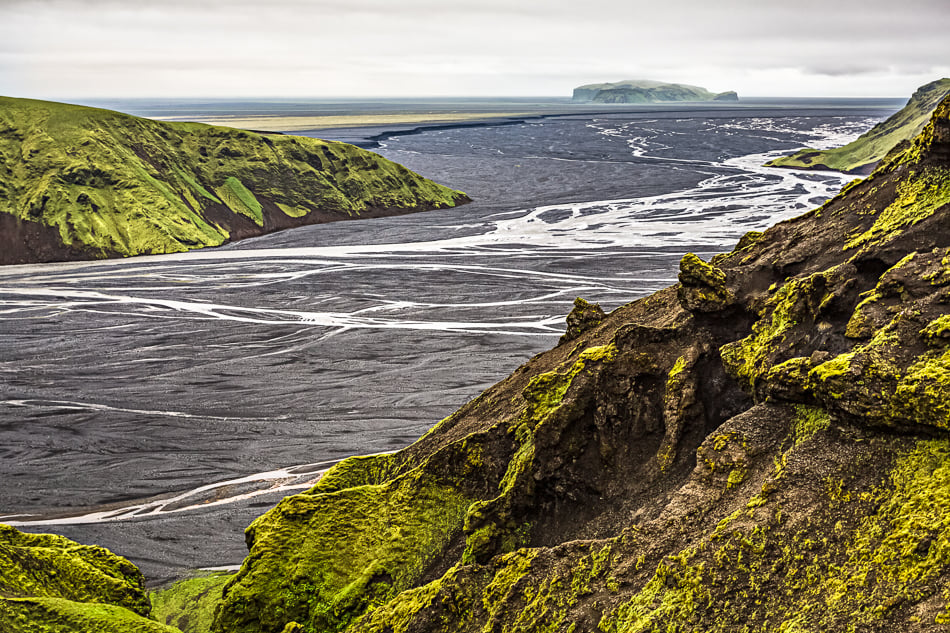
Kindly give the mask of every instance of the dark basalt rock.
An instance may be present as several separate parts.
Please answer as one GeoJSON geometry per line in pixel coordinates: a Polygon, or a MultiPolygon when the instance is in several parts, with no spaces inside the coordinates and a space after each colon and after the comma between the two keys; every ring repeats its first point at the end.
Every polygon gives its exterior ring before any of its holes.
{"type": "Polygon", "coordinates": [[[716,313],[723,311],[735,304],[735,298],[726,286],[726,275],[721,269],[706,263],[693,253],[687,253],[680,262],[678,297],[683,308],[691,312],[716,313]]]}
{"type": "Polygon", "coordinates": [[[567,329],[565,333],[561,338],[559,342],[564,343],[575,339],[585,332],[600,324],[606,316],[599,304],[592,304],[580,297],[576,297],[572,310],[566,318],[567,324],[567,329]]]}

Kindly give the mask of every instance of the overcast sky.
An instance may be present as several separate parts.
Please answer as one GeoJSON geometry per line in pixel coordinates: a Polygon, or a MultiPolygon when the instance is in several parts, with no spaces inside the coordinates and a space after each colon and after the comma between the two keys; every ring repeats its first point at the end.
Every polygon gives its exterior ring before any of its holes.
{"type": "Polygon", "coordinates": [[[735,90],[746,96],[907,96],[919,85],[950,74],[950,2],[943,0],[577,0],[0,0],[0,95],[43,98],[121,97],[190,97],[562,96],[584,83],[640,78],[698,84],[714,91],[735,90]]]}

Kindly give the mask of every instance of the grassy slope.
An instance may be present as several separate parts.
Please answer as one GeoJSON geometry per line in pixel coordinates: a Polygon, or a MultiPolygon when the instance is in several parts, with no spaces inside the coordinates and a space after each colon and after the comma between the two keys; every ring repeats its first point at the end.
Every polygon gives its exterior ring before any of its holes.
{"type": "Polygon", "coordinates": [[[806,169],[831,169],[848,173],[866,173],[895,146],[918,135],[929,120],[934,109],[950,91],[950,79],[944,78],[920,87],[910,99],[905,107],[852,142],[842,147],[826,150],[803,149],[790,156],[779,158],[769,162],[766,166],[806,169]]]}
{"type": "Polygon", "coordinates": [[[219,573],[196,576],[177,582],[172,585],[150,593],[152,607],[150,616],[158,622],[178,629],[183,633],[209,633],[215,611],[222,598],[221,594],[222,588],[231,580],[231,575],[219,573]]]}
{"type": "MultiPolygon", "coordinates": [[[[0,98],[0,215],[10,214],[24,234],[48,227],[48,238],[91,258],[179,252],[292,226],[372,214],[378,215],[446,207],[468,200],[463,194],[443,187],[377,155],[346,144],[289,136],[267,135],[191,123],[163,123],[99,109],[31,100],[0,98]]],[[[7,235],[6,250],[16,249],[18,243],[7,235]]],[[[20,257],[30,260],[30,251],[20,257]]]]}
{"type": "Polygon", "coordinates": [[[221,633],[301,631],[529,631],[704,632],[942,631],[950,621],[950,473],[950,322],[945,313],[950,280],[950,97],[910,148],[890,154],[871,177],[851,186],[820,209],[743,239],[734,251],[707,262],[684,256],[679,285],[620,308],[527,364],[438,425],[412,447],[390,456],[345,460],[311,491],[288,499],[253,523],[247,534],[251,552],[228,589],[212,630],[221,633]]]}

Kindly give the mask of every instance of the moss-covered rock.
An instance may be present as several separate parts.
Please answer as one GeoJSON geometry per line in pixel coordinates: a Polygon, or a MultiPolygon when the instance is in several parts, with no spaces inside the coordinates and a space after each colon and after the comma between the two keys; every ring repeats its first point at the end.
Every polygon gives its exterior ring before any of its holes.
{"type": "Polygon", "coordinates": [[[564,343],[576,339],[585,332],[595,327],[601,323],[605,317],[605,313],[599,304],[593,304],[580,297],[576,297],[574,303],[573,308],[566,318],[567,324],[567,328],[565,334],[560,338],[560,343],[564,343]]]}
{"type": "Polygon", "coordinates": [[[0,524],[0,629],[6,633],[75,633],[91,631],[114,633],[172,633],[176,630],[149,620],[150,603],[143,587],[143,577],[137,568],[128,561],[100,547],[81,545],[60,536],[45,534],[28,534],[0,524]]]}
{"type": "Polygon", "coordinates": [[[726,275],[722,270],[711,264],[706,263],[693,253],[687,253],[682,259],[680,264],[678,296],[681,304],[686,310],[693,312],[715,313],[724,311],[735,303],[735,299],[726,286],[726,275]]]}
{"type": "Polygon", "coordinates": [[[159,122],[98,109],[25,99],[0,98],[0,264],[179,252],[305,224],[450,207],[469,200],[463,193],[445,188],[375,154],[346,144],[299,137],[261,134],[200,124],[159,122]]]}

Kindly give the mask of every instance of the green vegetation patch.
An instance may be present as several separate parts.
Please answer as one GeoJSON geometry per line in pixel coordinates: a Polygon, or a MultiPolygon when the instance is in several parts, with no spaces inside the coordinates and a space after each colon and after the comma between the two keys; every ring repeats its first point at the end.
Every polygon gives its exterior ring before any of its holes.
{"type": "Polygon", "coordinates": [[[223,599],[222,591],[225,585],[233,578],[233,574],[215,573],[179,581],[168,587],[151,592],[150,596],[152,608],[151,617],[158,622],[173,627],[185,633],[209,633],[216,609],[223,599]]]}
{"type": "Polygon", "coordinates": [[[223,185],[215,190],[218,195],[233,212],[247,216],[259,226],[263,226],[263,207],[251,191],[247,189],[239,179],[233,176],[228,176],[223,185]]]}
{"type": "Polygon", "coordinates": [[[149,611],[148,599],[142,587],[143,579],[138,569],[127,560],[113,554],[102,547],[81,545],[58,535],[24,533],[5,525],[0,525],[0,595],[45,598],[61,598],[77,602],[98,602],[119,605],[142,615],[147,615],[149,611]]]}
{"type": "Polygon", "coordinates": [[[835,268],[803,278],[791,280],[778,289],[768,300],[760,315],[761,317],[753,326],[751,335],[735,342],[724,345],[720,350],[724,366],[743,386],[750,393],[754,393],[759,380],[774,368],[778,354],[792,349],[792,341],[786,340],[797,327],[814,321],[832,295],[828,291],[832,278],[838,274],[835,268]]]}
{"type": "Polygon", "coordinates": [[[385,483],[359,485],[331,492],[308,493],[285,498],[278,506],[255,521],[247,531],[252,551],[234,582],[228,588],[223,610],[212,630],[233,633],[241,631],[280,630],[289,621],[301,623],[307,631],[337,631],[348,625],[353,618],[386,602],[415,583],[461,528],[465,512],[473,501],[456,482],[441,481],[419,468],[385,483]]]}
{"type": "Polygon", "coordinates": [[[950,79],[944,78],[920,87],[910,99],[905,107],[852,142],[842,147],[828,150],[802,149],[790,156],[779,158],[768,162],[766,166],[807,169],[824,168],[850,173],[866,171],[883,158],[899,143],[910,140],[919,134],[929,122],[936,107],[950,91],[950,79]]]}
{"type": "MultiPolygon", "coordinates": [[[[809,633],[829,630],[855,632],[886,621],[907,623],[900,606],[935,599],[940,606],[950,601],[945,581],[950,577],[950,519],[943,510],[950,501],[950,443],[945,439],[922,441],[898,458],[879,487],[858,494],[849,491],[846,481],[826,479],[824,503],[834,511],[814,513],[805,523],[789,522],[773,502],[755,504],[759,513],[772,513],[772,517],[750,526],[735,514],[699,542],[664,558],[647,584],[630,599],[603,617],[598,628],[609,633],[675,633],[699,630],[710,633],[741,631],[748,633],[809,633]]],[[[931,625],[942,622],[943,613],[927,623],[918,617],[912,621],[931,625]]]]}
{"type": "Polygon", "coordinates": [[[8,598],[0,597],[0,629],[6,633],[75,633],[79,632],[112,633],[181,633],[177,629],[157,623],[120,606],[109,604],[86,602],[77,602],[60,598],[8,598]]]}
{"type": "Polygon", "coordinates": [[[870,229],[851,238],[845,245],[845,249],[855,248],[871,244],[877,244],[893,238],[907,227],[933,215],[950,203],[950,169],[933,169],[921,174],[916,177],[902,180],[897,189],[897,196],[893,203],[880,212],[870,229]]]}

